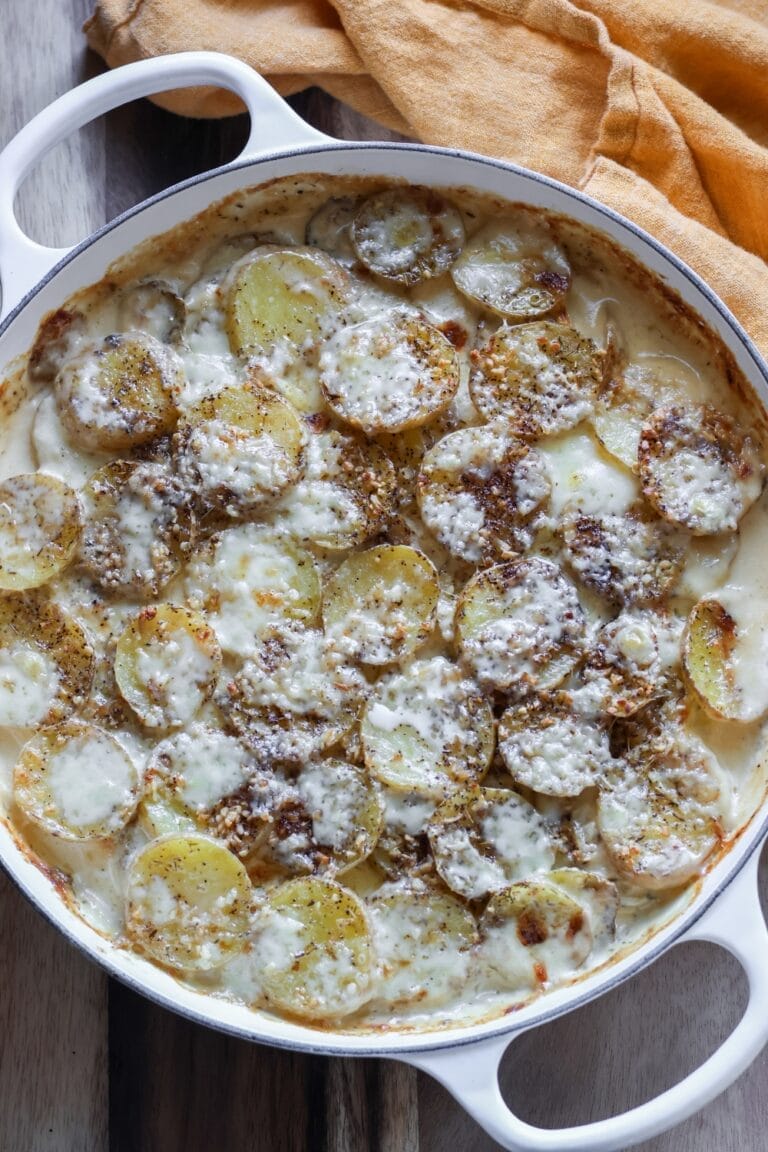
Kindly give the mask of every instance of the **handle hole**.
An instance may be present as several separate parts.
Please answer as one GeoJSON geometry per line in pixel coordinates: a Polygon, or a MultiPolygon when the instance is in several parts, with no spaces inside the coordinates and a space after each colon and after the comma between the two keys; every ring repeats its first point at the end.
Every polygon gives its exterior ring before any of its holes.
{"type": "MultiPolygon", "coordinates": [[[[694,943],[677,947],[645,971],[593,1003],[518,1039],[509,1049],[501,1065],[500,1082],[504,1098],[520,1118],[543,1128],[558,1128],[602,1119],[640,1105],[677,1083],[706,1060],[736,1026],[747,1003],[747,981],[739,963],[728,953],[712,944],[694,943]]],[[[653,1145],[654,1152],[680,1147],[674,1142],[653,1145]]]]}
{"type": "Polygon", "coordinates": [[[122,212],[150,196],[182,180],[227,163],[238,155],[248,137],[249,121],[246,115],[217,120],[193,120],[176,116],[145,100],[133,101],[109,113],[67,137],[40,161],[20,187],[16,200],[17,217],[26,234],[39,243],[55,247],[71,246],[122,212]]]}

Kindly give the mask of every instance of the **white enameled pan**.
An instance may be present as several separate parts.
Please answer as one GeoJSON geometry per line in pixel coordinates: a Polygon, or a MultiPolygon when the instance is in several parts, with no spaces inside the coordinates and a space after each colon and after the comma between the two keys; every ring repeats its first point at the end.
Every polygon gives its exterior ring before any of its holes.
{"type": "MultiPolygon", "coordinates": [[[[343,1035],[252,1012],[184,987],[165,972],[100,936],[66,906],[49,880],[20,850],[7,827],[0,821],[0,862],[41,912],[85,952],[134,989],[201,1023],[259,1042],[308,1052],[355,1056],[387,1056],[413,1064],[439,1079],[496,1141],[517,1152],[609,1152],[651,1137],[694,1113],[737,1078],[768,1041],[768,936],[758,902],[756,879],[759,850],[768,827],[768,805],[762,805],[727,855],[704,877],[696,897],[684,911],[637,950],[575,984],[557,990],[500,1019],[457,1027],[441,1032],[343,1035]],[[596,997],[638,972],[675,944],[694,940],[712,941],[734,954],[748,975],[750,994],[744,1017],[726,1041],[701,1067],[659,1097],[616,1117],[568,1130],[543,1130],[524,1123],[507,1108],[498,1086],[498,1065],[513,1038],[596,997]]],[[[280,177],[306,172],[397,177],[422,185],[471,187],[499,197],[564,214],[611,238],[670,286],[721,337],[762,402],[768,407],[768,368],[740,325],[702,280],[649,235],[590,198],[535,173],[477,155],[419,145],[346,143],[332,140],[306,125],[257,74],[236,59],[210,53],[186,53],[138,63],[98,77],[62,97],[27,124],[0,156],[0,267],[3,321],[0,325],[0,377],[12,360],[30,348],[40,319],[76,291],[101,279],[114,260],[150,236],[164,232],[238,190],[280,177]],[[14,217],[14,196],[22,180],[43,154],[84,123],[131,99],[196,84],[229,88],[243,98],[251,117],[251,134],[240,156],[230,164],[180,184],[129,211],[71,250],[42,247],[24,235],[14,217]]]]}

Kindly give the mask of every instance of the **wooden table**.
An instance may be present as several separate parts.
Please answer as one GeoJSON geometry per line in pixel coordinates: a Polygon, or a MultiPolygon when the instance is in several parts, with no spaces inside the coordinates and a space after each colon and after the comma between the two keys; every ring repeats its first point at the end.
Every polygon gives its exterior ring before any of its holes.
{"type": "MultiPolygon", "coordinates": [[[[496,1147],[435,1082],[395,1062],[333,1059],[287,1054],[217,1035],[157,1007],[114,982],[70,947],[0,874],[0,1152],[369,1152],[483,1152],[496,1147]]],[[[508,1100],[531,1122],[549,1125],[579,1123],[623,1110],[662,1090],[701,1061],[734,1025],[745,1000],[745,982],[735,961],[711,946],[683,946],[625,988],[513,1045],[501,1077],[508,1100]]],[[[182,121],[141,102],[116,112],[67,141],[47,158],[21,191],[20,216],[31,235],[44,243],[69,244],[153,191],[233,157],[247,133],[243,119],[214,124],[182,121]]],[[[0,7],[0,145],[51,99],[100,69],[101,63],[86,53],[79,26],[91,7],[87,0],[2,0],[0,7]]],[[[768,1145],[768,1053],[730,1091],[676,1131],[643,1145],[644,1152],[762,1152],[768,1145]]],[[[298,111],[331,135],[378,139],[383,132],[315,91],[293,101],[298,111]]]]}

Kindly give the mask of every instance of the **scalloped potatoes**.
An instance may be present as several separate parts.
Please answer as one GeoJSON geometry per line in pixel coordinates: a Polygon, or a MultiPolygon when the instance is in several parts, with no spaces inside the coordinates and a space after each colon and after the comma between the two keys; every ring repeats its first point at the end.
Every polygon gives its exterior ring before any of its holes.
{"type": "Polygon", "coordinates": [[[67,898],[95,927],[207,992],[322,1026],[412,1028],[503,1011],[599,965],[671,915],[750,813],[748,796],[761,770],[768,693],[754,686],[768,656],[768,591],[757,577],[765,450],[764,424],[720,346],[607,243],[556,217],[468,195],[361,180],[298,177],[238,197],[137,254],[42,325],[22,376],[26,397],[12,418],[3,459],[0,579],[0,724],[21,747],[3,766],[8,815],[37,857],[71,879],[67,898]]]}

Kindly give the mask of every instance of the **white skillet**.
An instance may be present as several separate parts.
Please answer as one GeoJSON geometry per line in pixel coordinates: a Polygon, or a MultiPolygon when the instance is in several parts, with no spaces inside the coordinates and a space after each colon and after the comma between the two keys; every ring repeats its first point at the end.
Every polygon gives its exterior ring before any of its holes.
{"type": "MultiPolygon", "coordinates": [[[[768,829],[768,805],[763,804],[730,852],[706,876],[696,897],[684,912],[634,952],[573,985],[556,990],[508,1016],[485,1023],[470,1023],[438,1033],[374,1035],[322,1032],[217,1000],[179,985],[170,975],[101,937],[65,906],[49,879],[26,858],[4,823],[0,823],[0,862],[42,913],[92,958],[137,991],[201,1023],[259,1042],[316,1053],[397,1058],[436,1076],[494,1139],[515,1152],[608,1152],[650,1138],[693,1114],[740,1076],[768,1040],[768,936],[759,905],[756,883],[759,848],[768,829]],[[749,980],[750,996],[743,1018],[722,1046],[700,1067],[664,1094],[619,1116],[575,1128],[546,1131],[524,1123],[507,1108],[498,1086],[498,1066],[508,1045],[522,1033],[589,1001],[635,974],[676,943],[707,940],[726,948],[740,961],[749,980]]],[[[463,186],[567,215],[616,241],[678,293],[724,341],[762,402],[768,406],[768,368],[741,326],[701,279],[652,237],[587,196],[527,170],[472,154],[420,145],[343,143],[331,139],[306,125],[256,73],[234,58],[211,53],[184,53],[130,65],[87,82],[36,116],[0,154],[0,275],[2,282],[0,377],[11,360],[31,346],[40,319],[77,290],[100,280],[115,259],[151,235],[164,232],[241,188],[301,172],[394,176],[422,185],[463,186]],[[251,117],[251,134],[240,156],[229,165],[182,183],[130,210],[71,250],[43,247],[26,238],[15,219],[13,203],[20,182],[45,153],[75,129],[122,103],[151,94],[197,84],[229,88],[243,98],[251,117]]]]}

